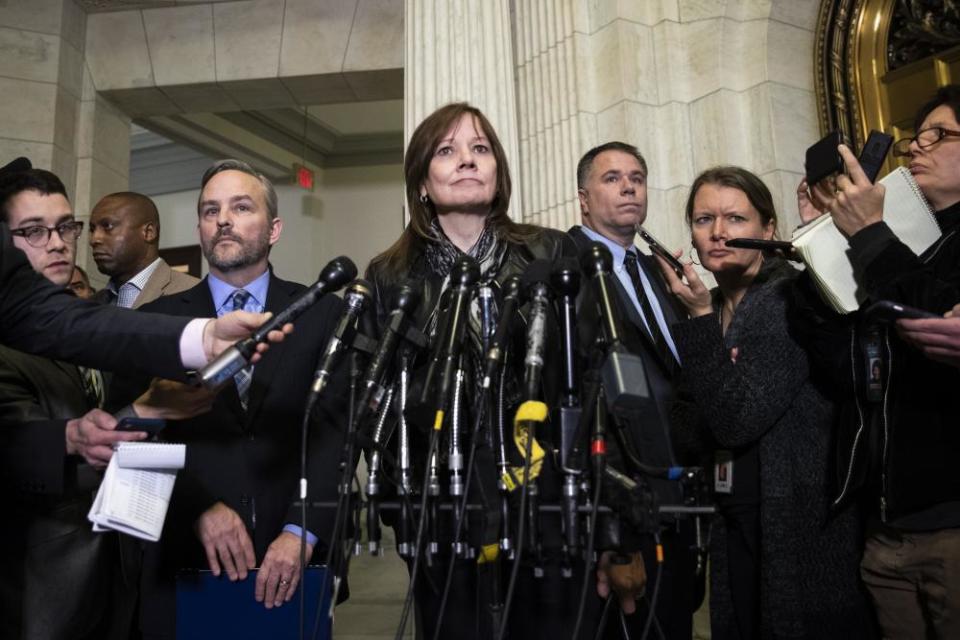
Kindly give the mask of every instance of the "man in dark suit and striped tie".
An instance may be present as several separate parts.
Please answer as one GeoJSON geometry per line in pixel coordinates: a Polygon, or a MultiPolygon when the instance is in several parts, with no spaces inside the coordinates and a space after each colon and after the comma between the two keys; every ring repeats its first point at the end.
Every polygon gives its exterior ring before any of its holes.
{"type": "MultiPolygon", "coordinates": [[[[651,257],[640,252],[634,243],[637,226],[646,221],[648,166],[636,147],[620,142],[609,142],[589,150],[580,160],[577,171],[578,191],[582,224],[567,231],[581,251],[593,242],[601,242],[613,256],[614,305],[618,308],[625,335],[624,346],[643,361],[653,408],[642,411],[624,411],[615,416],[625,427],[642,462],[659,467],[675,465],[669,430],[669,412],[673,394],[672,378],[680,365],[669,327],[684,316],[667,290],[651,257]]],[[[667,638],[689,638],[692,632],[694,580],[693,560],[686,533],[691,523],[663,519],[661,535],[666,553],[656,611],[657,621],[667,638]]],[[[656,569],[652,536],[623,530],[621,550],[641,551],[652,585],[656,569]]],[[[600,322],[584,310],[595,308],[590,287],[581,287],[579,322],[581,345],[592,345],[600,322]]],[[[677,504],[681,498],[677,483],[651,478],[650,483],[661,504],[677,504]]],[[[625,616],[632,634],[641,635],[648,609],[646,604],[639,604],[635,614],[625,616]]],[[[600,560],[601,594],[609,588],[603,577],[607,559],[605,553],[600,560]]],[[[625,613],[634,609],[629,601],[635,594],[619,593],[625,613]]]]}
{"type": "MultiPolygon", "coordinates": [[[[279,606],[292,599],[298,588],[301,533],[299,507],[295,503],[298,491],[301,420],[314,370],[340,315],[342,303],[336,296],[326,296],[298,319],[298,329],[263,361],[235,375],[234,384],[220,391],[209,413],[187,420],[169,423],[163,434],[168,441],[187,443],[187,466],[179,473],[160,543],[147,545],[144,558],[140,626],[145,638],[174,638],[176,630],[175,579],[179,570],[209,568],[216,574],[225,573],[230,580],[242,580],[258,566],[255,595],[261,606],[251,599],[235,603],[238,607],[279,606]]],[[[212,165],[203,176],[198,207],[198,227],[201,246],[210,274],[195,287],[146,304],[141,310],[188,316],[220,316],[235,310],[280,312],[305,291],[305,286],[276,277],[269,263],[270,251],[280,238],[283,225],[278,213],[277,195],[270,181],[243,162],[225,159],[212,165]]],[[[335,376],[313,415],[309,444],[310,501],[335,500],[339,454],[346,411],[339,410],[347,389],[339,387],[342,377],[335,376]]],[[[306,526],[307,556],[324,552],[334,514],[310,509],[306,526]]],[[[122,403],[146,384],[115,379],[111,395],[113,404],[122,403]]]]}

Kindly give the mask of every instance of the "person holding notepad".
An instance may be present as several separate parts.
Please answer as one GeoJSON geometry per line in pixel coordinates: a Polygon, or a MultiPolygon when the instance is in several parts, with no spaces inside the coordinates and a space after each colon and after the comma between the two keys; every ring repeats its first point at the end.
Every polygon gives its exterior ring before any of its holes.
{"type": "MultiPolygon", "coordinates": [[[[863,321],[854,328],[855,343],[848,332],[839,336],[833,360],[823,363],[831,370],[853,372],[854,384],[846,407],[849,418],[841,427],[841,486],[838,504],[858,496],[867,498],[872,511],[861,569],[885,637],[960,638],[960,477],[955,470],[960,451],[960,433],[955,420],[960,411],[960,370],[927,356],[923,347],[938,340],[931,334],[944,320],[897,321],[897,331],[882,326],[876,331],[863,321]],[[865,363],[875,355],[886,362],[881,386],[864,384],[865,363]]],[[[836,177],[834,189],[825,182],[815,185],[810,192],[849,240],[849,255],[857,280],[867,295],[866,304],[883,299],[942,315],[954,308],[960,297],[960,85],[943,86],[917,113],[914,137],[897,141],[893,152],[909,159],[908,169],[933,209],[943,235],[918,256],[893,233],[885,221],[883,187],[869,182],[849,149],[839,146],[847,174],[836,177]]],[[[812,346],[817,353],[827,353],[822,340],[812,346]]]]}

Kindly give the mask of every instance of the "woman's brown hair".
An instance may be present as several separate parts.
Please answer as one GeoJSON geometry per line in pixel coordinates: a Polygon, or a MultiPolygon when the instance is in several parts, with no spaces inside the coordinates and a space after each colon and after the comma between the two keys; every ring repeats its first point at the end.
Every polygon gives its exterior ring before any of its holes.
{"type": "Polygon", "coordinates": [[[410,221],[396,242],[372,260],[371,264],[383,263],[388,275],[408,271],[416,243],[429,240],[431,221],[436,215],[431,201],[422,202],[420,196],[420,187],[426,179],[437,146],[452,126],[456,125],[464,114],[469,114],[474,118],[475,124],[485,134],[497,164],[496,179],[496,190],[487,221],[502,241],[524,242],[539,234],[539,228],[531,225],[519,224],[510,219],[508,213],[512,184],[506,154],[492,125],[479,109],[464,102],[448,104],[436,110],[421,122],[412,135],[404,157],[405,192],[410,221]]]}

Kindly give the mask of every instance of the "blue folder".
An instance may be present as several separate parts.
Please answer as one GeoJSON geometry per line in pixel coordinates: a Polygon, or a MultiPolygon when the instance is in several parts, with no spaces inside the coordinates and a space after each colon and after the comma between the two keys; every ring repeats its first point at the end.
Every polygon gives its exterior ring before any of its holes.
{"type": "MultiPolygon", "coordinates": [[[[244,581],[231,582],[224,573],[215,578],[209,570],[181,573],[177,578],[176,600],[177,614],[177,640],[214,640],[221,637],[239,640],[247,638],[298,639],[300,586],[290,602],[268,610],[254,599],[257,570],[250,571],[244,581]]],[[[308,567],[305,572],[306,596],[304,620],[305,638],[311,638],[317,611],[319,594],[327,573],[325,567],[308,567]]],[[[315,638],[329,640],[331,636],[328,615],[332,588],[328,583],[321,609],[321,622],[315,638]]]]}

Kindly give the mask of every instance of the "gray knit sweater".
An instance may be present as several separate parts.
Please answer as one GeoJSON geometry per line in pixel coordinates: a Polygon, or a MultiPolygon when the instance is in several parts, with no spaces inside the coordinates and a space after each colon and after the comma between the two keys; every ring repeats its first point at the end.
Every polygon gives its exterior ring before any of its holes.
{"type": "MultiPolygon", "coordinates": [[[[810,378],[807,356],[788,333],[789,289],[798,272],[781,260],[767,260],[737,309],[725,336],[716,313],[691,319],[672,328],[683,366],[672,416],[673,437],[680,457],[708,458],[716,449],[732,449],[759,441],[761,550],[761,629],[763,638],[873,638],[872,620],[859,579],[858,567],[861,551],[860,523],[853,509],[837,514],[828,513],[828,464],[834,415],[833,407],[810,378]],[[739,349],[735,364],[729,355],[732,347],[739,349]]],[[[713,524],[711,547],[711,619],[715,637],[737,638],[727,576],[725,520],[720,513],[713,524]]]]}

